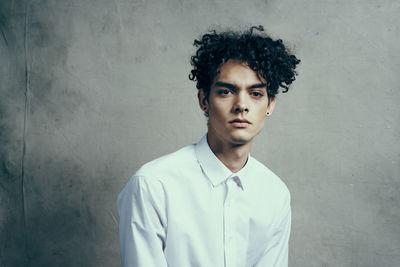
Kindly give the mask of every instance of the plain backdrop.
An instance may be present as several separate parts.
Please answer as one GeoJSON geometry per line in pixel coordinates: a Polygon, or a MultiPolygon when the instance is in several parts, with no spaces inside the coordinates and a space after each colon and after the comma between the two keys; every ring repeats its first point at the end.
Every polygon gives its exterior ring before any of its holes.
{"type": "Polygon", "coordinates": [[[133,173],[144,163],[199,140],[206,131],[206,121],[197,103],[195,84],[188,79],[190,56],[194,53],[193,40],[211,29],[246,29],[252,25],[263,25],[272,38],[281,38],[302,61],[297,79],[287,94],[279,94],[274,114],[267,120],[265,129],[257,138],[251,154],[279,175],[291,190],[293,216],[289,258],[291,267],[326,266],[400,266],[400,260],[400,87],[400,2],[395,0],[256,0],[252,1],[226,0],[148,0],[1,0],[0,8],[0,266],[120,266],[116,197],[133,173]]]}

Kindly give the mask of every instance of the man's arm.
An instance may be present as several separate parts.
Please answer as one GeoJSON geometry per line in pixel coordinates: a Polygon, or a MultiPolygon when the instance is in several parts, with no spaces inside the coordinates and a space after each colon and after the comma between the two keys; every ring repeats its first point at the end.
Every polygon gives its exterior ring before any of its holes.
{"type": "Polygon", "coordinates": [[[263,255],[254,267],[272,267],[270,266],[279,267],[288,267],[288,246],[291,227],[291,219],[290,196],[289,192],[285,200],[285,204],[282,210],[282,215],[278,217],[278,222],[276,230],[270,241],[269,239],[269,244],[265,251],[263,255]]]}
{"type": "Polygon", "coordinates": [[[118,210],[120,218],[119,228],[120,234],[120,244],[122,263],[122,267],[167,267],[167,263],[164,254],[166,221],[164,193],[161,184],[149,185],[147,181],[142,177],[133,176],[118,197],[118,210]]]}

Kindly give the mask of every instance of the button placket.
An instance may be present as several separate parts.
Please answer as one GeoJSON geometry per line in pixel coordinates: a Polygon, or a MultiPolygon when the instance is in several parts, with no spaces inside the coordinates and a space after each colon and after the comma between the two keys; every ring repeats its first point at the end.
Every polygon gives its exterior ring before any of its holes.
{"type": "Polygon", "coordinates": [[[235,228],[236,230],[235,222],[236,218],[235,211],[235,195],[238,187],[235,181],[231,178],[226,181],[226,196],[224,208],[224,213],[225,221],[224,219],[225,226],[224,224],[225,234],[225,252],[226,266],[228,267],[235,266],[236,259],[235,250],[236,252],[235,235],[235,228]]]}

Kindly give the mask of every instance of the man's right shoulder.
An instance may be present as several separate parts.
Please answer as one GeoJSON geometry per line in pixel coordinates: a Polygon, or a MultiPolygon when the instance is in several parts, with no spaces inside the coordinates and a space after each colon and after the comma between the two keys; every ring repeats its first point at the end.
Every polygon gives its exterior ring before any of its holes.
{"type": "Polygon", "coordinates": [[[175,172],[179,172],[180,169],[189,167],[196,163],[197,161],[195,150],[195,143],[184,147],[174,152],[165,155],[155,159],[145,164],[138,169],[134,175],[135,176],[145,177],[149,179],[153,178],[158,179],[167,176],[169,176],[175,172]]]}

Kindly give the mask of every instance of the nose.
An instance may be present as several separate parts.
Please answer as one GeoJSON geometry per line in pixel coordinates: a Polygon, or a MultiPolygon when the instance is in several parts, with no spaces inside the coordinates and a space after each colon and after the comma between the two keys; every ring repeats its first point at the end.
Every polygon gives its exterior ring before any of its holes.
{"type": "Polygon", "coordinates": [[[249,111],[249,107],[247,101],[246,95],[244,93],[240,93],[236,95],[235,101],[233,107],[233,113],[237,114],[242,113],[248,113],[249,111]]]}

